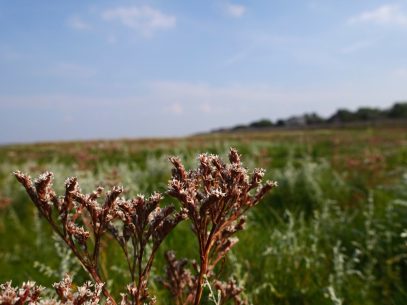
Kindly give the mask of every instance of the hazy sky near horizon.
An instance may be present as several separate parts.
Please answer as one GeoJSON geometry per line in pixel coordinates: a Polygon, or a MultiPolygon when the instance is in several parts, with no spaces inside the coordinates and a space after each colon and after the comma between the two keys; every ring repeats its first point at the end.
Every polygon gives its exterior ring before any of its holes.
{"type": "Polygon", "coordinates": [[[303,0],[244,1],[230,0],[189,1],[185,0],[103,1],[50,1],[15,0],[0,2],[0,143],[76,139],[186,135],[215,128],[249,122],[262,118],[274,119],[307,112],[329,115],[338,108],[354,109],[360,106],[389,107],[394,101],[407,99],[407,1],[303,0]]]}

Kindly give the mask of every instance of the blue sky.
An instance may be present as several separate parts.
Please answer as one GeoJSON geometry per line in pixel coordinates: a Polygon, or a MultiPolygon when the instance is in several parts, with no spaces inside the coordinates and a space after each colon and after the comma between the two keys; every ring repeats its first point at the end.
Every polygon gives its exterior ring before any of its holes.
{"type": "Polygon", "coordinates": [[[274,119],[316,110],[320,115],[329,115],[339,107],[354,109],[363,105],[387,107],[395,101],[407,99],[407,1],[303,0],[241,1],[214,0],[198,1],[177,0],[147,1],[43,1],[1,0],[0,5],[0,143],[35,141],[101,138],[165,136],[178,136],[248,122],[262,118],[274,119]]]}

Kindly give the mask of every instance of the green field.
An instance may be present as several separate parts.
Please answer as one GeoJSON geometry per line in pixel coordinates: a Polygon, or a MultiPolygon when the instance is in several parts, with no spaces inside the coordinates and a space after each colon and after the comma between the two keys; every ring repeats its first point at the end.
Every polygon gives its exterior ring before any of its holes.
{"type": "MultiPolygon", "coordinates": [[[[246,229],[238,235],[240,241],[228,257],[220,273],[221,278],[235,277],[245,288],[245,293],[252,304],[407,304],[407,127],[365,128],[266,132],[199,136],[176,139],[159,139],[53,143],[5,146],[0,149],[0,283],[10,280],[16,285],[28,279],[49,287],[69,270],[79,284],[88,278],[75,260],[52,233],[46,222],[40,218],[25,192],[11,173],[18,168],[34,177],[46,169],[55,173],[54,187],[62,194],[65,178],[77,175],[83,192],[89,192],[99,185],[109,187],[119,184],[125,187],[127,197],[140,193],[149,194],[156,190],[164,193],[172,171],[167,157],[178,154],[189,169],[197,164],[197,155],[202,152],[214,153],[225,157],[230,147],[237,147],[247,168],[261,167],[267,169],[266,178],[278,181],[279,187],[273,191],[250,213],[246,229]]],[[[179,257],[196,258],[196,245],[188,223],[184,222],[176,228],[162,246],[153,271],[152,288],[158,296],[158,304],[171,304],[167,294],[157,279],[164,274],[163,252],[173,248],[179,257]]],[[[127,282],[124,260],[121,253],[110,240],[104,240],[106,255],[102,257],[102,273],[109,276],[112,289],[117,295],[127,282]]]]}

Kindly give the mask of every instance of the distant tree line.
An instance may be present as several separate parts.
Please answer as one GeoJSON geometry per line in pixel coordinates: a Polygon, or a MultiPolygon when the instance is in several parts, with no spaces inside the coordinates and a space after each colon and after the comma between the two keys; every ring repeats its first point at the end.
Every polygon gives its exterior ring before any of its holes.
{"type": "Polygon", "coordinates": [[[407,102],[396,102],[394,105],[387,109],[383,109],[368,107],[361,107],[354,111],[343,109],[338,109],[334,114],[327,118],[323,118],[314,112],[305,114],[298,116],[293,116],[286,119],[279,119],[275,121],[268,119],[261,119],[245,125],[238,125],[228,129],[215,130],[220,131],[248,129],[256,129],[278,127],[300,127],[337,124],[341,124],[363,122],[369,122],[391,120],[407,119],[407,102]]]}

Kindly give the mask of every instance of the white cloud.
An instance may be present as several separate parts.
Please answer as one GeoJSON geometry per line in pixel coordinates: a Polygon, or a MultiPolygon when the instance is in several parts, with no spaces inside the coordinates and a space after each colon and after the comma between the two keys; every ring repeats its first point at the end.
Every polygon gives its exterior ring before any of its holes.
{"type": "Polygon", "coordinates": [[[384,25],[390,25],[407,26],[407,15],[399,6],[395,5],[383,5],[373,10],[363,12],[356,16],[352,17],[347,21],[351,24],[360,23],[372,23],[384,25]]]}
{"type": "Polygon", "coordinates": [[[224,8],[227,15],[237,18],[241,17],[245,14],[246,10],[246,7],[243,5],[237,4],[227,3],[224,8]]]}
{"type": "Polygon", "coordinates": [[[79,31],[87,30],[91,29],[91,25],[84,21],[80,18],[76,16],[69,18],[67,22],[68,26],[76,30],[81,30],[79,31]]]}
{"type": "Polygon", "coordinates": [[[142,34],[147,36],[152,35],[154,31],[159,30],[169,29],[175,27],[176,23],[176,17],[172,15],[165,14],[160,11],[153,8],[149,6],[143,6],[139,7],[135,6],[129,7],[119,7],[107,10],[102,13],[102,18],[107,21],[115,21],[120,23],[125,26],[140,32],[142,34]]]}
{"type": "Polygon", "coordinates": [[[405,68],[397,68],[399,69],[395,69],[393,74],[397,77],[403,78],[407,78],[407,69],[405,68]]]}

